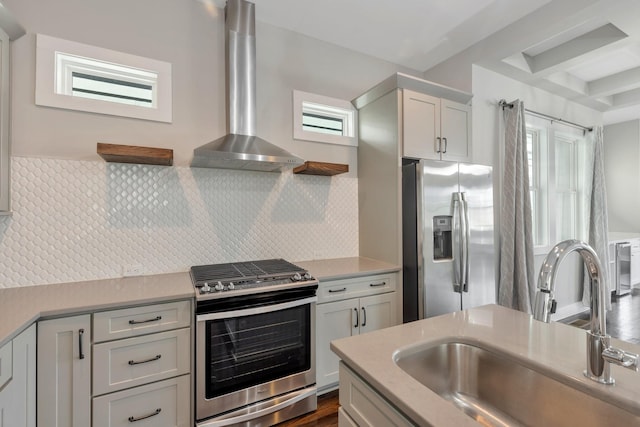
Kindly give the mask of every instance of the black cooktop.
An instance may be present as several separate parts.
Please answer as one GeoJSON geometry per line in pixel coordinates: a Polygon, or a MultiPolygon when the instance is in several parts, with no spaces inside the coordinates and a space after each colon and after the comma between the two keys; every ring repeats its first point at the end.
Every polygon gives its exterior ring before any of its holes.
{"type": "Polygon", "coordinates": [[[242,282],[262,280],[270,280],[286,278],[290,277],[297,273],[303,275],[308,271],[282,259],[269,259],[254,261],[193,266],[190,270],[192,281],[195,286],[202,285],[206,282],[211,283],[220,282],[242,282]]]}

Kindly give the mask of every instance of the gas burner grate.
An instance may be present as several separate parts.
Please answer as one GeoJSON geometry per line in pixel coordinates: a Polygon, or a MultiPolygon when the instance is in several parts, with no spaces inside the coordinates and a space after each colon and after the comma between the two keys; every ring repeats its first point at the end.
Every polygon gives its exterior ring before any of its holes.
{"type": "Polygon", "coordinates": [[[191,267],[191,273],[194,283],[199,284],[205,282],[228,281],[242,281],[282,277],[288,277],[296,273],[304,274],[307,271],[299,267],[282,259],[270,259],[256,261],[195,266],[191,267]]]}

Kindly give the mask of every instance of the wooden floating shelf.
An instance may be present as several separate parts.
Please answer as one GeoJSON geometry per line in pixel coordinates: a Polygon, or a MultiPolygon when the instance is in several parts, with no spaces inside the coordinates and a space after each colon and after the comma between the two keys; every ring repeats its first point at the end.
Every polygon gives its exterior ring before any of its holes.
{"type": "Polygon", "coordinates": [[[122,145],[101,143],[97,143],[97,152],[106,162],[130,163],[156,165],[171,166],[173,162],[173,149],[166,149],[126,145],[122,145]]]}
{"type": "Polygon", "coordinates": [[[321,162],[308,161],[303,164],[293,169],[293,174],[305,174],[312,175],[331,176],[348,172],[349,168],[348,164],[341,164],[321,162]]]}

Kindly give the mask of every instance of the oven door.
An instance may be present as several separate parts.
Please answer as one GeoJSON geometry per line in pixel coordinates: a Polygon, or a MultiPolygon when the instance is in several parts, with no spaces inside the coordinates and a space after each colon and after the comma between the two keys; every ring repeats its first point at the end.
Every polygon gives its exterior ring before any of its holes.
{"type": "MultiPolygon", "coordinates": [[[[242,304],[251,306],[210,313],[198,313],[196,317],[196,418],[200,420],[208,418],[315,384],[315,296],[292,300],[283,293],[271,297],[269,305],[264,305],[264,296],[260,306],[252,307],[250,299],[244,298],[242,304]]],[[[235,305],[222,300],[219,304],[227,307],[235,305]]]]}

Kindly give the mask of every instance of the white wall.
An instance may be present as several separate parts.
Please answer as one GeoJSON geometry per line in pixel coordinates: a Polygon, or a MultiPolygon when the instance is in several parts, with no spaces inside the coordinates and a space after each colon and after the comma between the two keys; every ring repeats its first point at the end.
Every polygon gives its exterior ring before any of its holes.
{"type": "Polygon", "coordinates": [[[605,177],[607,188],[607,201],[609,213],[609,230],[615,232],[635,233],[640,231],[640,218],[638,214],[640,210],[640,172],[639,168],[640,162],[640,120],[634,120],[626,122],[605,126],[604,130],[605,164],[605,177]]]}
{"type": "MultiPolygon", "coordinates": [[[[502,171],[499,147],[501,135],[501,126],[499,122],[502,111],[497,105],[500,99],[504,99],[508,102],[519,99],[524,102],[525,108],[589,126],[602,124],[602,113],[572,102],[550,93],[503,76],[479,66],[474,65],[472,69],[473,105],[473,162],[494,165],[494,184],[496,200],[496,206],[500,206],[499,181],[502,171]]],[[[557,282],[562,284],[556,290],[559,309],[568,308],[581,299],[581,286],[579,278],[579,263],[567,260],[560,268],[557,282]]],[[[536,275],[546,254],[537,253],[535,257],[535,269],[536,275]]],[[[499,210],[496,214],[497,218],[496,224],[499,224],[499,210]]]]}
{"type": "Polygon", "coordinates": [[[141,264],[145,274],[187,270],[190,265],[273,257],[295,260],[358,256],[357,148],[292,140],[292,89],[350,100],[397,71],[419,74],[383,61],[257,22],[257,71],[258,135],[308,160],[349,163],[350,173],[334,177],[313,177],[297,175],[187,168],[194,148],[225,134],[224,24],[219,9],[208,10],[204,2],[191,0],[113,0],[105,2],[78,0],[2,0],[28,33],[12,44],[12,86],[13,216],[0,218],[0,287],[118,277],[124,265],[141,264]],[[169,124],[35,106],[35,34],[39,33],[173,63],[173,122],[169,124]],[[96,154],[96,142],[173,148],[175,167],[105,164],[96,154]]]}
{"type": "MultiPolygon", "coordinates": [[[[223,10],[208,10],[204,2],[189,0],[114,0],[106,2],[88,2],[84,0],[64,0],[52,2],[45,0],[8,0],[3,2],[29,33],[13,44],[13,155],[90,160],[97,160],[96,143],[102,142],[172,148],[176,165],[189,165],[194,148],[221,136],[226,132],[223,10]],[[34,105],[35,32],[170,62],[173,76],[173,123],[168,124],[42,107],[34,105]]],[[[326,43],[258,22],[257,27],[257,74],[258,132],[260,136],[308,160],[349,163],[351,176],[357,176],[356,148],[293,140],[291,118],[292,89],[296,89],[347,100],[351,100],[384,78],[401,69],[396,65],[326,43]]]]}

